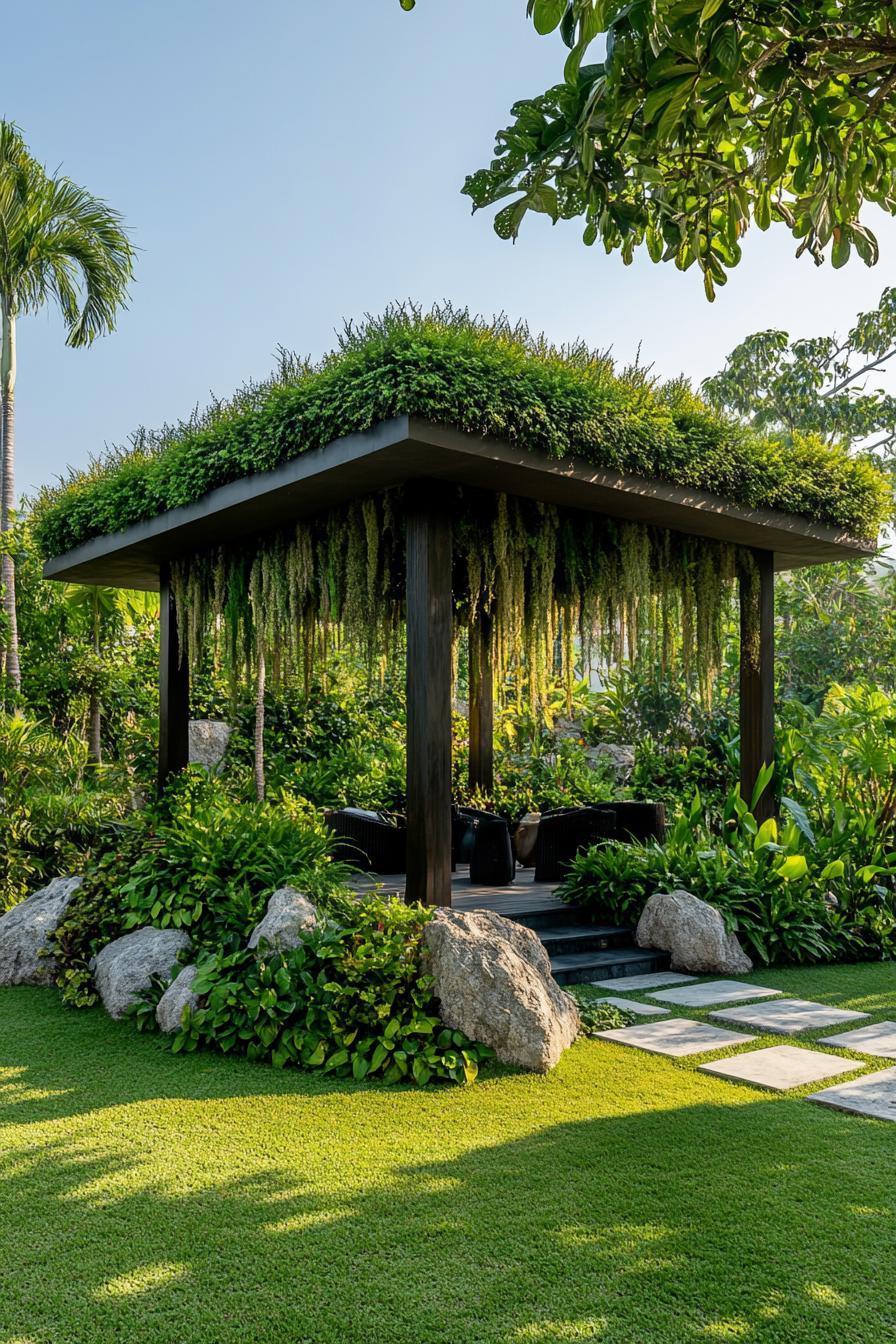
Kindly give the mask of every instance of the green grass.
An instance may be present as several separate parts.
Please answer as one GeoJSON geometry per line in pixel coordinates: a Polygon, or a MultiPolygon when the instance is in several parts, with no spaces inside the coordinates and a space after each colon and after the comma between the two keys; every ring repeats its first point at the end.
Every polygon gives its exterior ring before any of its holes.
{"type": "MultiPolygon", "coordinates": [[[[896,1333],[895,1128],[701,1075],[692,1061],[675,1062],[601,1042],[579,1042],[548,1079],[498,1071],[471,1089],[404,1090],[323,1081],[214,1056],[177,1057],[98,1012],[66,1012],[51,990],[0,990],[0,1344],[274,1344],[457,1344],[592,1340],[623,1344],[726,1340],[878,1344],[896,1333]]],[[[792,993],[893,1016],[896,970],[870,965],[757,976],[792,993]]]]}

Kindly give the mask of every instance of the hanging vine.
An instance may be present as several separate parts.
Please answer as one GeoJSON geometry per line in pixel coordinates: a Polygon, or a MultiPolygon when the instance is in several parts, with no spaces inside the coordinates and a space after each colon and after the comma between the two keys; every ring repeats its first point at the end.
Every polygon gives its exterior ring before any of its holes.
{"type": "MultiPolygon", "coordinates": [[[[735,577],[752,573],[749,554],[722,543],[513,497],[457,489],[454,517],[454,595],[457,632],[486,616],[496,687],[509,679],[537,705],[559,671],[570,687],[584,665],[604,665],[647,658],[668,670],[678,665],[707,700],[721,659],[724,622],[735,577]]],[[[235,679],[252,676],[262,657],[270,680],[300,674],[309,685],[313,669],[345,642],[363,652],[373,675],[400,652],[403,630],[405,553],[402,491],[398,489],[352,502],[325,515],[240,543],[189,556],[171,567],[182,645],[194,666],[210,650],[235,679]]]]}

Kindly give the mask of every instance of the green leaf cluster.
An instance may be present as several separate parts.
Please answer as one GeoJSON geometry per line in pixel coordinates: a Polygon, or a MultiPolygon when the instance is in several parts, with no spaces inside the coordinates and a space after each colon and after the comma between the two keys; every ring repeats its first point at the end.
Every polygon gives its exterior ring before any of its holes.
{"type": "Polygon", "coordinates": [[[202,1000],[195,1011],[185,1010],[184,1023],[171,1048],[176,1052],[207,1047],[269,1062],[276,1067],[296,1066],[357,1080],[379,1078],[388,1083],[472,1082],[491,1050],[442,1025],[435,1011],[431,980],[422,961],[422,931],[431,914],[422,907],[408,907],[397,901],[346,902],[338,919],[328,920],[295,949],[227,952],[220,950],[201,961],[192,989],[202,1000]]]}
{"type": "Polygon", "coordinates": [[[672,260],[682,270],[697,265],[710,301],[740,258],[743,238],[752,221],[761,231],[782,223],[818,265],[828,254],[835,269],[855,253],[869,266],[878,259],[878,241],[860,217],[870,202],[891,213],[896,209],[896,75],[896,24],[890,7],[873,0],[670,0],[666,3],[623,3],[619,0],[529,0],[528,11],[539,34],[558,32],[568,50],[561,83],[512,107],[513,123],[498,132],[492,163],[469,176],[463,189],[477,208],[498,204],[494,227],[501,238],[515,238],[527,213],[548,213],[552,220],[582,218],[586,246],[600,240],[607,252],[618,251],[627,264],[642,246],[654,262],[672,260]]]}

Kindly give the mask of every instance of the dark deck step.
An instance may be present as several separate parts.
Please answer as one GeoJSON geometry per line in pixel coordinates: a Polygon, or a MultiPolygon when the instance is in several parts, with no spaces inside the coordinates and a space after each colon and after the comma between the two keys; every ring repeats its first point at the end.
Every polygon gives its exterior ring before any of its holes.
{"type": "Polygon", "coordinates": [[[667,970],[670,962],[669,953],[630,946],[625,948],[611,948],[607,950],[560,954],[551,956],[552,973],[558,984],[565,985],[586,983],[598,980],[613,979],[622,976],[646,974],[667,970]]]}
{"type": "Polygon", "coordinates": [[[519,902],[519,908],[499,911],[507,918],[532,929],[540,934],[544,930],[552,930],[559,927],[596,928],[589,920],[585,911],[579,907],[565,904],[551,897],[542,901],[534,900],[529,903],[519,902]]]}
{"type": "Polygon", "coordinates": [[[629,948],[632,944],[632,930],[628,927],[588,924],[566,924],[538,930],[538,936],[552,957],[562,954],[581,953],[621,947],[629,948]]]}

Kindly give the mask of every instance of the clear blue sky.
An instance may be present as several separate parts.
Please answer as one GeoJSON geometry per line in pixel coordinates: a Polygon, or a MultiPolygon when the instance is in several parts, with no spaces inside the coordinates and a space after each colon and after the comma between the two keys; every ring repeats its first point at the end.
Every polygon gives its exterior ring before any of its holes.
{"type": "Polygon", "coordinates": [[[629,360],[637,349],[664,374],[686,373],[696,380],[715,370],[742,335],[770,325],[807,335],[847,327],[857,309],[872,306],[896,267],[896,224],[881,222],[883,261],[872,271],[853,261],[839,274],[793,256],[795,244],[786,233],[748,236],[743,263],[712,307],[704,301],[699,275],[639,260],[632,266],[581,245],[578,225],[529,224],[516,247],[498,240],[485,213],[473,217],[459,192],[465,173],[485,164],[512,101],[557,81],[563,56],[557,38],[538,38],[525,18],[525,0],[421,0],[409,16],[395,0],[152,0],[40,0],[4,15],[4,43],[17,57],[4,63],[0,114],[18,121],[36,155],[112,203],[126,215],[140,249],[138,283],[117,331],[85,352],[65,349],[60,322],[53,312],[22,324],[19,346],[19,481],[24,491],[141,425],[156,425],[269,370],[278,343],[315,357],[327,349],[342,318],[379,310],[393,297],[451,298],[488,314],[501,309],[560,340],[581,336],[629,360]]]}

